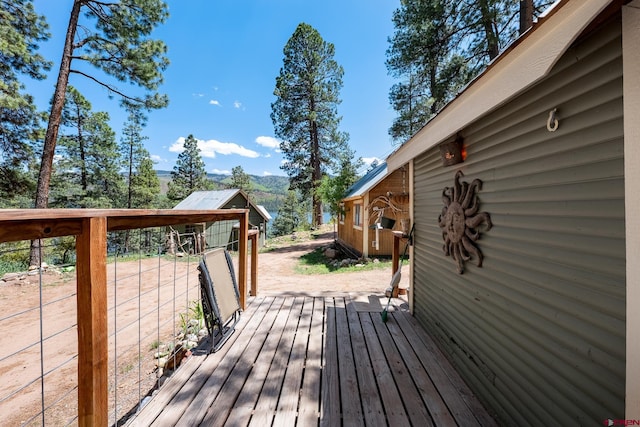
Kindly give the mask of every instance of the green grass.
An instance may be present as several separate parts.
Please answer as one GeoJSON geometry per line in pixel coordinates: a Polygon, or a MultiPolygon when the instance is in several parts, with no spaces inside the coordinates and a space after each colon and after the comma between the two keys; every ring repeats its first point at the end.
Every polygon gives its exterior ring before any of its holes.
{"type": "Polygon", "coordinates": [[[7,273],[23,272],[28,269],[28,262],[15,261],[9,260],[2,260],[0,263],[0,277],[7,273]]]}
{"type": "Polygon", "coordinates": [[[391,260],[385,259],[380,259],[380,262],[376,263],[372,262],[364,263],[360,266],[339,267],[332,264],[332,260],[324,256],[322,249],[318,248],[308,254],[301,256],[298,263],[295,267],[296,273],[309,275],[316,274],[343,273],[361,271],[380,270],[388,268],[391,266],[391,260]]]}

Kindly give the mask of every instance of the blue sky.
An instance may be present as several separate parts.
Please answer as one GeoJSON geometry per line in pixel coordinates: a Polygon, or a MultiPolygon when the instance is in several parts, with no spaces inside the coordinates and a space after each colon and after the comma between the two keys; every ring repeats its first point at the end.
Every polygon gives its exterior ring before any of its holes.
{"type": "MultiPolygon", "coordinates": [[[[338,112],[342,117],[341,130],[350,133],[350,144],[358,156],[369,162],[374,158],[383,159],[394,149],[387,133],[395,114],[388,101],[388,92],[394,81],[388,74],[384,63],[388,37],[393,34],[392,13],[400,4],[399,0],[326,0],[322,1],[286,0],[168,0],[171,17],[153,35],[167,43],[171,64],[165,73],[161,92],[168,94],[170,101],[168,108],[151,112],[144,133],[148,138],[145,144],[156,163],[156,169],[172,170],[184,139],[191,133],[197,138],[208,173],[227,173],[240,164],[247,173],[257,175],[286,175],[280,168],[283,158],[278,149],[270,116],[276,78],[282,65],[282,49],[300,22],[306,22],[318,30],[323,39],[335,45],[335,58],[345,71],[338,112]]],[[[40,109],[47,109],[53,91],[72,0],[34,0],[36,11],[45,16],[50,26],[51,39],[41,46],[40,52],[54,64],[47,80],[40,82],[25,79],[26,91],[34,96],[40,109]]],[[[92,104],[94,111],[108,111],[119,143],[121,130],[127,114],[119,108],[117,99],[109,99],[106,90],[78,75],[72,75],[70,80],[92,104]]],[[[118,83],[120,89],[131,90],[125,83],[118,83]]]]}

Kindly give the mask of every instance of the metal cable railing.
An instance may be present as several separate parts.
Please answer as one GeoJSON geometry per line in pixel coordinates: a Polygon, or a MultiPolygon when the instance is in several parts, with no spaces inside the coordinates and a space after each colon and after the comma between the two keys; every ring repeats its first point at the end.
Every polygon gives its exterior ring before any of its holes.
{"type": "MultiPolygon", "coordinates": [[[[37,274],[28,275],[29,244],[27,239],[20,242],[5,224],[10,219],[0,211],[0,280],[9,272],[7,283],[16,282],[11,285],[0,285],[0,406],[4,425],[59,425],[84,424],[87,420],[79,412],[84,403],[78,399],[86,397],[77,379],[86,375],[80,372],[82,349],[79,326],[86,328],[85,322],[79,323],[80,273],[68,260],[75,257],[65,233],[69,230],[82,230],[72,225],[64,225],[64,232],[58,231],[54,225],[40,228],[46,233],[56,233],[61,236],[43,240],[38,246],[43,264],[35,267],[37,274]]],[[[105,414],[110,425],[123,425],[129,415],[140,409],[145,399],[179,363],[182,355],[173,351],[182,346],[189,347],[204,324],[197,319],[199,294],[197,267],[198,255],[191,244],[198,237],[192,233],[182,233],[185,243],[181,245],[181,254],[168,254],[163,240],[168,227],[134,228],[127,224],[129,216],[135,216],[129,211],[116,211],[115,220],[108,225],[115,231],[107,236],[106,331],[108,365],[105,391],[109,406],[105,414]],[[129,247],[122,251],[123,231],[133,230],[125,236],[129,247]]],[[[236,233],[224,234],[228,228],[217,225],[222,234],[203,233],[199,250],[215,246],[243,246],[236,233]]],[[[68,212],[59,209],[51,217],[61,214],[61,223],[70,224],[75,215],[90,216],[91,211],[68,212]]],[[[154,211],[152,215],[145,212],[139,216],[156,224],[162,223],[166,218],[154,211]]],[[[246,211],[220,215],[246,220],[246,211]]],[[[177,224],[172,212],[166,212],[167,224],[177,224]]],[[[200,212],[193,221],[201,225],[204,214],[200,212]]],[[[93,281],[81,285],[94,287],[93,281]]],[[[78,261],[85,255],[78,253],[78,261]]],[[[216,214],[206,213],[213,219],[216,214]]],[[[191,215],[179,213],[186,218],[191,215]]]]}

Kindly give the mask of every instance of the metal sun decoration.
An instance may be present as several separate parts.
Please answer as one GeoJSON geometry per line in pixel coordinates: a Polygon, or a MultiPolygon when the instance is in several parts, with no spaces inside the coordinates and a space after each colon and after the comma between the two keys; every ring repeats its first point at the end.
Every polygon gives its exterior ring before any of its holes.
{"type": "Polygon", "coordinates": [[[446,256],[451,256],[456,263],[458,273],[462,274],[464,270],[464,262],[470,260],[473,255],[477,260],[477,266],[482,268],[483,254],[475,242],[480,238],[480,233],[476,228],[485,223],[487,232],[493,226],[489,214],[485,212],[478,212],[480,203],[477,193],[482,187],[482,180],[476,179],[469,183],[459,181],[463,175],[462,171],[457,171],[454,180],[454,187],[444,187],[442,195],[444,206],[438,220],[440,226],[442,230],[444,242],[443,249],[446,256]]]}

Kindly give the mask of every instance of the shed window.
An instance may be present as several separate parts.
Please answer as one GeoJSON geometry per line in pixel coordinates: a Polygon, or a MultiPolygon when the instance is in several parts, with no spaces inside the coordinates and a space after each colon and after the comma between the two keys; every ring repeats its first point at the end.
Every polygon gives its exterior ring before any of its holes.
{"type": "Polygon", "coordinates": [[[359,204],[354,204],[354,211],[353,224],[355,228],[362,228],[363,219],[362,214],[363,214],[362,205],[361,203],[357,203],[359,204]]]}
{"type": "Polygon", "coordinates": [[[341,203],[339,207],[338,216],[338,220],[340,224],[344,224],[345,220],[345,207],[344,203],[341,203]]]}

